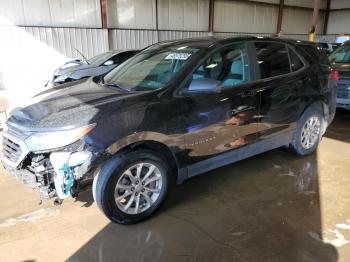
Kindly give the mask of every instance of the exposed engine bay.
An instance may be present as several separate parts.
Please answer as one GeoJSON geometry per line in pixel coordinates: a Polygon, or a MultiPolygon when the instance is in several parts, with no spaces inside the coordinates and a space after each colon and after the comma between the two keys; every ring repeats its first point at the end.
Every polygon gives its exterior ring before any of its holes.
{"type": "Polygon", "coordinates": [[[4,162],[4,167],[8,170],[19,180],[31,187],[39,190],[40,202],[45,199],[50,199],[56,197],[55,203],[62,203],[63,199],[71,196],[75,197],[88,186],[92,183],[96,166],[91,164],[97,159],[98,153],[93,151],[82,141],[80,141],[56,151],[52,152],[34,153],[26,151],[23,144],[11,135],[5,133],[3,142],[4,162]]]}

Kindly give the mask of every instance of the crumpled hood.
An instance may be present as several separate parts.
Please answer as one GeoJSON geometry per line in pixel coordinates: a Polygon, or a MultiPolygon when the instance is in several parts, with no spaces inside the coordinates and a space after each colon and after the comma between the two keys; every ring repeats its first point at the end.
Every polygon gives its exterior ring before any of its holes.
{"type": "Polygon", "coordinates": [[[97,67],[94,65],[90,65],[85,63],[79,62],[68,62],[61,67],[55,71],[55,75],[58,76],[64,75],[68,73],[74,72],[79,70],[90,69],[88,68],[93,68],[97,67]]]}
{"type": "Polygon", "coordinates": [[[129,96],[135,96],[135,94],[128,93],[119,89],[107,87],[93,82],[91,77],[90,79],[81,81],[77,84],[68,84],[58,88],[52,88],[32,98],[30,103],[20,108],[15,109],[8,121],[8,125],[13,125],[21,129],[29,129],[33,131],[37,129],[43,130],[49,130],[68,129],[96,122],[101,114],[107,110],[115,110],[123,104],[125,98],[129,96]]]}

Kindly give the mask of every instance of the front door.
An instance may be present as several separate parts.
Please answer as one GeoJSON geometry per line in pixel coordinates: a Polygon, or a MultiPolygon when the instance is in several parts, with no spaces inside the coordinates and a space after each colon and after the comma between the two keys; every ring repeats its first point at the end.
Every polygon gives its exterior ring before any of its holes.
{"type": "Polygon", "coordinates": [[[259,103],[259,95],[251,81],[254,77],[250,67],[251,56],[249,52],[249,44],[245,43],[237,43],[219,49],[210,54],[196,69],[187,81],[182,93],[186,96],[186,107],[184,114],[187,132],[185,139],[185,146],[188,153],[188,165],[211,158],[216,155],[230,151],[256,141],[259,103]],[[218,87],[214,90],[208,90],[208,86],[212,85],[216,82],[218,87]],[[203,84],[203,88],[199,87],[203,84]]]}

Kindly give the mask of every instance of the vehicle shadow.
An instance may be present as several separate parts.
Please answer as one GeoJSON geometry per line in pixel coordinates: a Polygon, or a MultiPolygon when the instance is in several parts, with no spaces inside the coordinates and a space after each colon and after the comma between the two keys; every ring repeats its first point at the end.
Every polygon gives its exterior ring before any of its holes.
{"type": "Polygon", "coordinates": [[[191,179],[179,186],[173,188],[163,206],[151,219],[135,225],[125,226],[110,223],[70,257],[67,261],[338,261],[338,254],[336,249],[322,240],[322,221],[320,207],[319,170],[317,154],[302,158],[296,156],[284,149],[277,149],[219,169],[191,179]]]}
{"type": "Polygon", "coordinates": [[[325,136],[326,137],[333,139],[339,140],[341,141],[350,143],[350,110],[341,109],[337,109],[337,111],[334,119],[332,123],[328,128],[326,133],[325,136]]]}

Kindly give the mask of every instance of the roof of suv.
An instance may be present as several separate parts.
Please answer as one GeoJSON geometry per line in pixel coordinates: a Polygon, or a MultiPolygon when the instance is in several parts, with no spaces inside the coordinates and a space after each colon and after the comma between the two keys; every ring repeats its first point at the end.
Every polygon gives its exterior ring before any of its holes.
{"type": "Polygon", "coordinates": [[[172,46],[173,45],[189,45],[201,47],[209,47],[216,44],[224,44],[229,43],[235,41],[260,40],[274,41],[278,41],[286,43],[299,44],[309,44],[313,45],[317,43],[307,41],[290,39],[286,38],[278,37],[268,37],[246,36],[231,36],[225,37],[211,36],[212,37],[207,37],[189,38],[178,40],[169,40],[157,43],[160,45],[172,46]]]}

